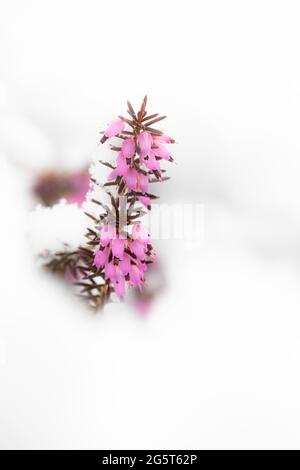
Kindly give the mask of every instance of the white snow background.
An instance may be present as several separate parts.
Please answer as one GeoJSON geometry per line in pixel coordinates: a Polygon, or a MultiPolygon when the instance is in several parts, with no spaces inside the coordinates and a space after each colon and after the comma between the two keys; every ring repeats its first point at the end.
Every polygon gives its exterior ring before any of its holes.
{"type": "MultiPolygon", "coordinates": [[[[2,0],[0,20],[0,236],[1,246],[0,295],[0,447],[4,449],[87,448],[166,448],[299,448],[300,340],[300,129],[299,1],[156,1],[30,1],[2,0]],[[178,241],[156,243],[164,262],[169,285],[146,318],[142,318],[126,304],[110,304],[101,315],[88,313],[60,282],[39,270],[28,235],[28,214],[33,208],[29,193],[32,175],[42,168],[78,168],[97,152],[98,133],[116,115],[124,113],[127,98],[136,106],[147,92],[150,111],[169,115],[163,128],[178,141],[173,150],[177,164],[169,167],[172,179],[161,187],[162,203],[203,203],[205,243],[196,250],[178,241]]],[[[62,232],[56,217],[41,231],[50,238],[62,232]]],[[[41,248],[45,241],[41,234],[36,241],[41,248]]]]}

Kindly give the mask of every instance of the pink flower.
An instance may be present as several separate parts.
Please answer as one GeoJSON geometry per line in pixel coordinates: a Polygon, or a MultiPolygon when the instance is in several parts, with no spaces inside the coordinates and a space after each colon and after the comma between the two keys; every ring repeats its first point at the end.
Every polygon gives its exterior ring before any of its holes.
{"type": "Polygon", "coordinates": [[[124,254],[124,256],[122,260],[120,261],[119,265],[120,269],[124,275],[128,274],[129,273],[131,268],[131,264],[130,257],[126,254],[124,254]]]}
{"type": "Polygon", "coordinates": [[[115,291],[118,296],[118,297],[123,298],[125,295],[125,278],[120,276],[112,280],[112,283],[115,291]]]}
{"type": "Polygon", "coordinates": [[[145,315],[149,313],[152,301],[152,299],[148,299],[146,298],[144,299],[136,299],[135,301],[135,305],[138,311],[141,315],[145,315]]]}
{"type": "Polygon", "coordinates": [[[149,179],[148,175],[142,174],[144,173],[139,172],[138,175],[138,187],[137,189],[144,193],[147,192],[148,192],[149,186],[149,179]]]}
{"type": "Polygon", "coordinates": [[[110,279],[116,293],[119,297],[123,297],[125,294],[125,279],[124,275],[121,270],[120,267],[111,263],[108,263],[105,268],[105,275],[106,279],[110,279]]]}
{"type": "Polygon", "coordinates": [[[172,143],[176,142],[172,138],[165,134],[160,134],[162,135],[154,136],[153,139],[155,144],[164,143],[172,143]]]}
{"type": "Polygon", "coordinates": [[[148,169],[152,171],[156,171],[160,172],[161,170],[159,162],[156,160],[155,156],[155,152],[152,150],[151,150],[147,159],[144,159],[144,162],[148,169]]]}
{"type": "Polygon", "coordinates": [[[109,255],[109,248],[107,247],[103,249],[105,250],[98,250],[95,255],[93,264],[95,265],[97,269],[98,269],[103,266],[104,266],[108,259],[109,255]]]}
{"type": "Polygon", "coordinates": [[[138,262],[137,264],[138,266],[140,271],[142,272],[146,272],[148,268],[148,265],[144,262],[138,262]]]}
{"type": "Polygon", "coordinates": [[[104,133],[104,135],[106,138],[110,138],[115,136],[119,134],[124,130],[125,124],[121,119],[116,119],[111,122],[108,127],[104,133]]]}
{"type": "Polygon", "coordinates": [[[108,225],[104,225],[101,232],[100,241],[101,246],[105,246],[104,247],[108,245],[112,239],[116,237],[116,230],[115,226],[114,226],[107,224],[108,225]]]}
{"type": "Polygon", "coordinates": [[[129,168],[125,176],[125,180],[127,185],[129,189],[136,191],[139,191],[143,193],[148,192],[149,182],[148,175],[144,175],[143,173],[139,172],[133,168],[129,168]]]}
{"type": "Polygon", "coordinates": [[[138,142],[140,149],[140,154],[143,156],[147,156],[148,154],[151,149],[152,141],[152,137],[150,133],[146,131],[141,132],[138,137],[138,142]]]}
{"type": "Polygon", "coordinates": [[[111,247],[113,256],[118,258],[121,259],[122,259],[124,252],[125,244],[125,240],[121,238],[113,238],[111,242],[111,247]]]}
{"type": "MultiPolygon", "coordinates": [[[[146,108],[147,101],[145,96],[139,112],[135,113],[130,103],[128,101],[128,112],[131,120],[121,118],[111,122],[104,134],[103,140],[121,134],[122,143],[115,167],[108,177],[109,180],[113,180],[113,194],[109,193],[114,207],[120,203],[120,196],[130,196],[126,206],[127,212],[132,207],[139,211],[141,206],[135,208],[136,200],[149,209],[151,208],[151,199],[149,195],[149,184],[153,174],[159,179],[161,174],[160,159],[172,161],[171,155],[165,144],[174,143],[173,139],[165,134],[159,134],[149,126],[158,120],[143,119],[147,115],[146,108]],[[130,130],[124,132],[125,124],[130,125],[130,130]],[[138,158],[134,157],[138,151],[138,158]]],[[[94,264],[98,269],[103,268],[105,281],[120,298],[125,295],[126,286],[134,286],[140,289],[145,280],[145,273],[155,256],[147,229],[140,223],[132,223],[134,219],[142,214],[138,214],[128,222],[122,236],[112,224],[103,225],[100,235],[100,249],[95,248],[94,264]],[[129,237],[125,238],[125,231],[128,232],[129,237]]],[[[107,217],[110,221],[111,210],[107,209],[107,217]]]]}
{"type": "Polygon", "coordinates": [[[130,281],[131,285],[137,286],[141,286],[143,284],[144,280],[144,274],[139,269],[136,265],[132,265],[131,268],[129,275],[130,277],[130,281]]]}
{"type": "Polygon", "coordinates": [[[147,229],[142,224],[138,223],[133,226],[132,231],[133,240],[127,240],[121,235],[118,236],[114,226],[107,224],[102,228],[100,242],[102,247],[104,243],[106,248],[95,251],[94,265],[98,268],[104,267],[104,275],[106,280],[110,280],[116,294],[120,297],[125,296],[125,291],[126,281],[131,286],[136,286],[140,288],[144,282],[144,273],[147,269],[148,265],[145,261],[151,258],[146,254],[149,248],[149,235],[147,229]],[[115,261],[108,262],[111,251],[114,257],[119,259],[117,265],[115,261]],[[128,247],[132,255],[127,254],[124,249],[128,247]]]}
{"type": "Polygon", "coordinates": [[[105,278],[108,279],[112,279],[114,277],[115,273],[115,266],[110,262],[105,264],[105,278]]]}
{"type": "Polygon", "coordinates": [[[130,190],[136,190],[138,178],[138,171],[133,168],[128,168],[128,169],[124,177],[127,185],[130,190]]]}
{"type": "Polygon", "coordinates": [[[145,253],[146,247],[142,240],[134,240],[134,241],[130,243],[130,251],[136,255],[138,259],[144,259],[145,257],[145,253]]]}
{"type": "Polygon", "coordinates": [[[123,140],[122,149],[122,153],[124,158],[131,158],[134,156],[135,152],[135,143],[134,139],[130,138],[123,140]]]}
{"type": "Polygon", "coordinates": [[[171,155],[167,148],[162,145],[158,144],[153,150],[154,150],[155,155],[162,158],[166,160],[170,160],[171,159],[171,155]]]}
{"type": "Polygon", "coordinates": [[[117,159],[117,165],[116,170],[114,170],[111,174],[118,176],[124,176],[127,172],[128,170],[128,166],[126,162],[126,158],[124,156],[122,152],[120,152],[117,159]]]}
{"type": "Polygon", "coordinates": [[[87,169],[84,169],[72,172],[48,170],[37,175],[37,180],[33,187],[33,191],[38,198],[47,206],[51,206],[62,198],[66,199],[68,203],[75,203],[79,206],[83,206],[82,205],[90,188],[90,176],[87,169]]]}
{"type": "Polygon", "coordinates": [[[121,259],[123,257],[125,245],[125,240],[123,236],[116,233],[116,227],[109,224],[107,224],[102,227],[100,238],[100,246],[107,248],[102,252],[97,252],[97,257],[94,262],[98,264],[104,259],[104,263],[108,258],[110,252],[104,251],[110,247],[112,251],[113,256],[121,259]],[[103,254],[100,254],[105,252],[105,255],[103,254]]]}

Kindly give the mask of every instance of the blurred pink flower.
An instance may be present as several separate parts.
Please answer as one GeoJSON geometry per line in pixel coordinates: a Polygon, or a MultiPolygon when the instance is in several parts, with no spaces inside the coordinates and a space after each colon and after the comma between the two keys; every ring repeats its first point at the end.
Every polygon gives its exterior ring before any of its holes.
{"type": "Polygon", "coordinates": [[[66,199],[69,204],[74,203],[81,206],[85,200],[86,195],[90,188],[90,177],[87,168],[77,171],[69,172],[49,171],[39,174],[33,188],[35,195],[40,199],[42,203],[48,206],[51,206],[56,203],[62,198],[66,199]]]}

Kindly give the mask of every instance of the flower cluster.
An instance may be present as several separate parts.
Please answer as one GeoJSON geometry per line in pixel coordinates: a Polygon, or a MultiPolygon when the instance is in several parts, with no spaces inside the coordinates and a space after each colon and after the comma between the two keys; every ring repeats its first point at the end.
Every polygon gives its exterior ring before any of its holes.
{"type": "Polygon", "coordinates": [[[145,280],[145,272],[155,258],[155,253],[145,227],[135,218],[142,213],[137,208],[137,213],[132,216],[136,204],[140,203],[149,209],[151,208],[151,201],[155,196],[149,192],[150,182],[166,180],[162,176],[164,171],[161,167],[160,160],[174,161],[165,144],[174,143],[174,140],[159,130],[151,127],[166,117],[157,114],[147,115],[146,106],[147,100],[145,96],[140,111],[136,114],[132,106],[128,101],[128,112],[131,119],[121,117],[111,122],[102,137],[101,143],[114,137],[119,139],[120,145],[112,145],[112,150],[117,152],[115,167],[109,163],[101,162],[114,169],[108,176],[108,181],[116,187],[117,198],[111,197],[115,213],[113,222],[107,223],[109,213],[107,213],[100,228],[99,245],[95,251],[93,264],[98,271],[103,271],[105,281],[111,284],[116,294],[122,298],[125,294],[125,285],[134,286],[141,288],[145,280]],[[121,222],[120,211],[120,196],[126,197],[125,209],[126,219],[121,222]]]}
{"type": "Polygon", "coordinates": [[[145,280],[144,274],[147,269],[148,264],[152,262],[155,257],[155,253],[150,242],[148,233],[145,231],[145,227],[140,224],[134,224],[131,237],[121,233],[117,235],[115,226],[111,225],[104,225],[101,232],[100,243],[100,249],[95,253],[94,264],[97,268],[104,268],[105,278],[111,282],[116,293],[120,297],[125,296],[125,282],[127,281],[129,286],[141,287],[145,280]]]}
{"type": "Polygon", "coordinates": [[[87,298],[90,303],[95,306],[101,305],[110,298],[111,294],[115,293],[118,297],[123,298],[127,287],[134,287],[141,290],[145,280],[145,274],[148,268],[155,259],[155,253],[147,230],[141,223],[140,219],[145,213],[145,208],[150,210],[152,200],[157,198],[149,189],[151,183],[162,182],[168,179],[161,165],[163,160],[168,161],[174,161],[166,145],[174,143],[173,139],[152,126],[166,117],[158,114],[148,114],[146,109],[147,97],[145,97],[138,112],[135,112],[131,104],[127,101],[129,118],[119,116],[117,120],[112,121],[104,132],[100,142],[103,144],[112,138],[111,149],[116,155],[112,162],[99,161],[111,170],[103,186],[91,177],[92,193],[96,185],[104,187],[110,199],[110,204],[106,205],[96,197],[91,199],[102,212],[97,216],[87,213],[93,222],[93,226],[88,228],[86,234],[86,244],[79,247],[76,253],[59,253],[54,262],[55,270],[72,264],[72,273],[83,297],[87,298]]]}
{"type": "Polygon", "coordinates": [[[128,112],[133,120],[130,120],[122,117],[111,122],[101,139],[101,143],[112,137],[118,137],[123,140],[121,146],[112,148],[118,151],[118,155],[115,169],[109,174],[109,179],[113,180],[117,177],[122,177],[129,189],[138,192],[147,193],[149,186],[149,179],[152,174],[160,180],[162,171],[159,160],[164,159],[164,160],[173,161],[170,153],[164,144],[174,143],[173,139],[160,131],[151,127],[155,123],[166,118],[155,113],[147,117],[145,98],[140,111],[136,115],[130,103],[128,101],[128,112]],[[125,122],[131,127],[131,131],[125,130],[125,122]]]}

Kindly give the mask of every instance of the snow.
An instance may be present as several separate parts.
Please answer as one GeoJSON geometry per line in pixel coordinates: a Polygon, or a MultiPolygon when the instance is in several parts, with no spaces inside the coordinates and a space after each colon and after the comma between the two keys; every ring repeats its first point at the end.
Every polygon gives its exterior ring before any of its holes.
{"type": "Polygon", "coordinates": [[[1,15],[0,72],[4,85],[0,87],[0,170],[1,258],[0,285],[0,448],[157,448],[299,448],[300,277],[299,264],[300,231],[299,138],[300,68],[298,58],[299,31],[297,2],[217,2],[153,1],[146,13],[139,2],[49,1],[8,1],[1,15]],[[29,238],[29,214],[34,205],[28,194],[31,173],[50,166],[71,168],[98,158],[106,160],[109,147],[98,147],[99,133],[117,115],[124,112],[126,99],[137,105],[147,91],[151,112],[166,112],[165,131],[177,139],[173,154],[178,164],[169,167],[173,179],[160,186],[161,202],[204,204],[204,241],[197,249],[177,240],[156,240],[156,246],[166,271],[167,287],[148,315],[142,318],[126,303],[114,303],[96,315],[85,309],[64,284],[39,270],[31,247],[53,249],[64,242],[77,243],[81,225],[80,212],[61,203],[54,210],[34,212],[29,238]],[[159,33],[150,35],[147,25],[159,33]]]}

